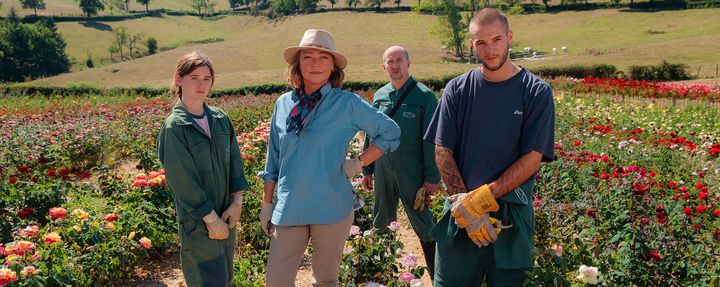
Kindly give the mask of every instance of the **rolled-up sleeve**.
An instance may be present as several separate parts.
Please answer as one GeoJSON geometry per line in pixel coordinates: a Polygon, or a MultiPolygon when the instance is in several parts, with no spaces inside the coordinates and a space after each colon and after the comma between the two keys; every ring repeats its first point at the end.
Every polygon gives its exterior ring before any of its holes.
{"type": "Polygon", "coordinates": [[[370,143],[376,146],[385,154],[396,150],[400,143],[400,139],[401,131],[398,125],[389,117],[363,100],[359,96],[354,95],[352,110],[352,116],[354,125],[360,130],[364,131],[372,140],[370,143]]]}
{"type": "Polygon", "coordinates": [[[280,142],[279,135],[279,131],[276,122],[277,112],[278,108],[278,104],[276,104],[273,111],[270,124],[270,131],[267,148],[265,169],[257,174],[266,182],[278,182],[280,164],[279,166],[279,146],[280,142]]]}
{"type": "Polygon", "coordinates": [[[200,220],[211,212],[215,208],[214,203],[210,200],[200,184],[200,178],[190,154],[184,143],[180,139],[171,127],[164,127],[161,131],[158,137],[158,151],[159,159],[165,170],[166,177],[174,196],[180,207],[184,209],[196,220],[200,220]]]}

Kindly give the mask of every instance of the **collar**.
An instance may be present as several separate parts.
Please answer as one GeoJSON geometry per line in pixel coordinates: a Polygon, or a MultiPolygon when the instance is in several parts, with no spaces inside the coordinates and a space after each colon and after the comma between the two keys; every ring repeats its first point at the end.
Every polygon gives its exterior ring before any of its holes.
{"type": "MultiPolygon", "coordinates": [[[[187,110],[181,100],[178,99],[174,107],[173,108],[172,112],[177,115],[176,121],[178,125],[191,125],[194,121],[191,114],[187,110]]],[[[206,103],[203,103],[203,106],[205,113],[208,117],[208,120],[210,117],[219,118],[224,118],[224,115],[209,108],[206,103]]]]}
{"type": "MultiPolygon", "coordinates": [[[[322,96],[322,97],[321,101],[323,99],[332,91],[333,87],[332,87],[330,82],[328,82],[325,84],[320,88],[320,92],[322,96]]],[[[292,97],[293,102],[297,102],[299,100],[297,92],[297,89],[293,89],[291,99],[292,97]]]]}
{"type": "Polygon", "coordinates": [[[402,91],[408,88],[412,88],[410,86],[414,85],[416,82],[416,81],[412,75],[409,75],[408,79],[406,81],[400,88],[396,90],[393,86],[391,82],[390,84],[391,92],[397,92],[402,91]]]}

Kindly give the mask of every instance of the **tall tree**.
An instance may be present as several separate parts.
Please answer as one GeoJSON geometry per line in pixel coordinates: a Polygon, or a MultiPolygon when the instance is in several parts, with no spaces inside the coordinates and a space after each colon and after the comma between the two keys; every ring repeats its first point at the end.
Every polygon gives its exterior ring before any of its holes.
{"type": "Polygon", "coordinates": [[[7,81],[20,81],[37,78],[43,76],[50,76],[69,71],[70,63],[65,52],[65,43],[61,36],[48,26],[54,26],[54,22],[42,21],[32,24],[25,24],[9,19],[0,20],[0,82],[7,81]]]}
{"type": "Polygon", "coordinates": [[[137,3],[144,5],[146,9],[146,13],[150,12],[149,11],[149,2],[152,0],[136,0],[137,3]]]}
{"type": "Polygon", "coordinates": [[[120,55],[120,61],[124,61],[123,49],[122,48],[127,42],[128,37],[127,32],[127,28],[123,27],[118,27],[113,29],[113,30],[115,41],[114,45],[117,47],[120,55]]]}
{"type": "Polygon", "coordinates": [[[130,57],[135,59],[136,50],[138,45],[142,39],[142,33],[138,33],[136,34],[132,34],[127,36],[126,41],[126,47],[128,48],[130,57]]]}
{"type": "Polygon", "coordinates": [[[34,10],[34,13],[36,17],[37,15],[37,11],[38,9],[42,10],[46,9],[46,5],[44,1],[45,0],[20,0],[22,7],[23,8],[28,9],[30,8],[34,10]]]}
{"type": "Polygon", "coordinates": [[[206,16],[214,12],[214,7],[215,9],[216,4],[214,1],[210,0],[193,0],[192,5],[193,8],[199,12],[197,13],[202,16],[206,16]]]}
{"type": "Polygon", "coordinates": [[[328,0],[331,4],[331,8],[334,8],[334,5],[337,4],[338,1],[336,0],[328,0]]]}
{"type": "Polygon", "coordinates": [[[104,10],[105,6],[101,0],[79,0],[79,5],[83,12],[84,13],[85,13],[88,18],[93,15],[95,15],[100,11],[104,10]]]}
{"type": "Polygon", "coordinates": [[[455,51],[455,56],[459,57],[463,57],[463,42],[465,41],[467,25],[463,20],[463,18],[460,13],[459,8],[454,0],[443,0],[443,8],[445,12],[445,15],[440,17],[439,20],[441,37],[444,45],[454,47],[455,51]]]}

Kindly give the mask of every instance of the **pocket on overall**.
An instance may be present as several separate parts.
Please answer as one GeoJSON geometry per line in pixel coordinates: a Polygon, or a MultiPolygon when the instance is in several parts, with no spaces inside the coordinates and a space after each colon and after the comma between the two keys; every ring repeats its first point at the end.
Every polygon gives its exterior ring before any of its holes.
{"type": "Polygon", "coordinates": [[[451,244],[454,238],[458,231],[458,228],[450,211],[450,203],[446,198],[442,214],[442,216],[430,231],[430,234],[439,246],[443,246],[447,244],[451,244]]]}
{"type": "Polygon", "coordinates": [[[500,210],[490,215],[502,221],[503,225],[512,225],[512,228],[504,229],[498,236],[498,240],[494,243],[493,248],[497,268],[505,268],[509,269],[522,268],[533,268],[532,256],[532,252],[534,245],[534,226],[535,220],[533,207],[530,203],[532,188],[535,182],[529,181],[499,199],[500,210]]]}

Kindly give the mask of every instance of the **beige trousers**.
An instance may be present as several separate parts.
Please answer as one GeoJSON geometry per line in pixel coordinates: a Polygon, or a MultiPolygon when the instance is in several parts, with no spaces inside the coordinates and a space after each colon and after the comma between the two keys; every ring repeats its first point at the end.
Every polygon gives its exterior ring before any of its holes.
{"type": "Polygon", "coordinates": [[[337,223],[331,224],[316,224],[296,226],[275,226],[271,235],[266,282],[268,287],[290,287],[295,286],[295,279],[305,250],[310,240],[313,246],[312,256],[313,286],[319,287],[331,286],[338,287],[338,274],[344,248],[353,220],[354,215],[352,211],[346,218],[337,223]]]}

